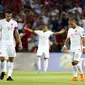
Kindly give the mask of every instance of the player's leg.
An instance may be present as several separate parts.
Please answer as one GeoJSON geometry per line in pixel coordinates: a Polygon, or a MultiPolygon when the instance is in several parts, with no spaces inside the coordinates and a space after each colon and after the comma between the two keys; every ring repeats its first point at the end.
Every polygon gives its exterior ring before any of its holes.
{"type": "Polygon", "coordinates": [[[41,59],[42,53],[43,55],[42,49],[38,48],[37,53],[37,73],[40,73],[41,69],[41,59]]]}
{"type": "MultiPolygon", "coordinates": [[[[1,69],[3,69],[4,62],[2,59],[0,65],[1,65],[1,69]]],[[[6,66],[5,76],[6,74],[7,76],[7,65],[6,66]]],[[[6,61],[5,59],[6,63],[7,64],[7,60],[6,61]]]]}
{"type": "Polygon", "coordinates": [[[10,45],[9,47],[8,45],[8,57],[9,55],[8,64],[8,75],[7,80],[9,81],[13,81],[12,77],[11,77],[13,72],[14,64],[14,59],[16,56],[15,46],[14,45],[10,45]]]}
{"type": "Polygon", "coordinates": [[[37,56],[37,73],[40,73],[41,69],[41,60],[40,56],[37,56]]]}
{"type": "Polygon", "coordinates": [[[70,55],[72,64],[73,74],[74,78],[73,76],[72,81],[77,81],[78,80],[77,76],[78,70],[76,64],[74,64],[74,57],[75,53],[73,52],[71,52],[70,55]]]}
{"type": "Polygon", "coordinates": [[[80,73],[80,79],[82,82],[85,78],[82,68],[80,61],[77,65],[78,70],[80,73]]]}
{"type": "Polygon", "coordinates": [[[9,68],[7,68],[8,64],[8,60],[9,60],[7,56],[6,58],[6,62],[7,66],[6,64],[6,70],[5,75],[8,75],[7,69],[9,68]]]}
{"type": "Polygon", "coordinates": [[[0,57],[1,63],[1,70],[0,79],[3,80],[4,78],[4,77],[6,70],[6,64],[7,66],[6,62],[5,57],[0,57]]]}
{"type": "Polygon", "coordinates": [[[13,72],[14,62],[14,57],[9,57],[8,68],[8,75],[7,80],[9,81],[13,81],[12,77],[11,77],[13,72]]]}
{"type": "Polygon", "coordinates": [[[4,48],[1,48],[1,52],[0,59],[2,61],[1,66],[1,70],[0,79],[3,80],[4,78],[4,76],[6,71],[6,67],[7,63],[6,65],[6,60],[5,56],[8,56],[6,51],[7,47],[8,46],[3,45],[2,47],[4,48]]]}
{"type": "Polygon", "coordinates": [[[44,58],[44,72],[46,72],[48,67],[48,58],[44,58]]]}
{"type": "Polygon", "coordinates": [[[82,68],[80,61],[80,60],[82,53],[80,50],[78,50],[75,52],[74,61],[78,62],[76,66],[77,66],[77,68],[80,73],[80,80],[83,81],[84,80],[84,76],[82,68]]]}
{"type": "Polygon", "coordinates": [[[44,72],[46,72],[48,67],[48,63],[49,57],[49,49],[45,51],[44,54],[44,72]]]}
{"type": "Polygon", "coordinates": [[[73,72],[74,78],[73,76],[72,81],[77,81],[78,80],[77,73],[78,75],[78,70],[76,64],[75,65],[73,61],[72,64],[73,72]]]}

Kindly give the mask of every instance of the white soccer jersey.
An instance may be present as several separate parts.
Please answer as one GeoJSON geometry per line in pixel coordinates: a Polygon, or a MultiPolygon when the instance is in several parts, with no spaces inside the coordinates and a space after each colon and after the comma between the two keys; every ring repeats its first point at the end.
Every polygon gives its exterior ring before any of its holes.
{"type": "Polygon", "coordinates": [[[82,27],[78,26],[74,29],[73,28],[69,28],[67,38],[70,38],[71,45],[70,46],[70,51],[73,52],[74,52],[79,49],[81,50],[81,38],[84,32],[84,29],[82,27]]]}
{"type": "Polygon", "coordinates": [[[39,37],[39,42],[38,47],[42,47],[49,48],[49,38],[53,33],[53,32],[49,30],[45,32],[44,32],[40,30],[36,30],[35,32],[39,37]]]}
{"type": "Polygon", "coordinates": [[[8,23],[6,20],[7,19],[3,19],[1,20],[0,21],[0,38],[3,44],[8,44],[6,45],[13,44],[14,44],[14,30],[18,28],[17,22],[11,19],[8,23]]]}

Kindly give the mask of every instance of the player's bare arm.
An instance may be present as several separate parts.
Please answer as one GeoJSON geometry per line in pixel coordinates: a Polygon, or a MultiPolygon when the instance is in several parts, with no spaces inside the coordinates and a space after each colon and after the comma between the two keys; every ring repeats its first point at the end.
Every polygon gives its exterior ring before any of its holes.
{"type": "Polygon", "coordinates": [[[30,32],[34,33],[34,30],[33,30],[29,28],[28,28],[25,24],[24,29],[30,32]]]}
{"type": "Polygon", "coordinates": [[[65,32],[65,29],[62,29],[62,30],[58,32],[54,32],[55,35],[62,34],[65,32]]]}
{"type": "Polygon", "coordinates": [[[65,43],[64,41],[64,45],[62,49],[63,51],[67,49],[67,45],[69,44],[70,38],[66,38],[65,43]]]}
{"type": "Polygon", "coordinates": [[[18,48],[21,49],[22,49],[22,45],[21,38],[20,38],[18,30],[17,29],[14,31],[14,35],[16,43],[18,43],[18,48]]]}
{"type": "Polygon", "coordinates": [[[64,45],[68,45],[69,43],[70,38],[66,38],[65,43],[64,41],[64,45]]]}
{"type": "Polygon", "coordinates": [[[83,46],[82,48],[83,44],[83,37],[81,37],[81,42],[80,40],[81,48],[81,52],[83,52],[83,46]]]}

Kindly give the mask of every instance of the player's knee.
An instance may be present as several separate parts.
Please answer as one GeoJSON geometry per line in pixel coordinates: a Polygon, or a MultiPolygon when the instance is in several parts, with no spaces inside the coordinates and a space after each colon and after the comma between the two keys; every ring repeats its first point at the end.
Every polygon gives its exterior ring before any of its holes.
{"type": "Polygon", "coordinates": [[[13,60],[11,59],[9,59],[9,62],[13,62],[13,60]]]}
{"type": "Polygon", "coordinates": [[[49,58],[44,58],[45,60],[49,58]]]}
{"type": "Polygon", "coordinates": [[[41,56],[36,56],[39,58],[41,56]]]}
{"type": "Polygon", "coordinates": [[[8,62],[9,61],[10,62],[14,62],[14,58],[9,58],[8,62]]]}
{"type": "Polygon", "coordinates": [[[73,67],[75,65],[73,61],[72,63],[73,67]]]}
{"type": "Polygon", "coordinates": [[[4,60],[1,60],[1,62],[4,62],[4,60]]]}
{"type": "Polygon", "coordinates": [[[80,62],[78,61],[73,61],[72,64],[74,66],[78,64],[80,62]]]}
{"type": "Polygon", "coordinates": [[[4,57],[0,57],[1,62],[4,62],[5,60],[5,58],[4,57]]]}

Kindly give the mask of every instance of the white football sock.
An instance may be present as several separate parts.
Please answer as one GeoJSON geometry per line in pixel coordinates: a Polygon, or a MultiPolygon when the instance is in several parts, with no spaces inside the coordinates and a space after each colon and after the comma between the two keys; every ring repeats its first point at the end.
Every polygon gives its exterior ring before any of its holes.
{"type": "Polygon", "coordinates": [[[0,62],[1,66],[1,71],[3,68],[3,62],[0,62]]]}
{"type": "Polygon", "coordinates": [[[78,70],[80,73],[81,75],[83,72],[83,71],[80,63],[78,63],[77,66],[78,70]]]}
{"type": "Polygon", "coordinates": [[[78,70],[76,65],[71,67],[73,67],[73,73],[74,77],[77,77],[78,70]]]}
{"type": "Polygon", "coordinates": [[[38,59],[37,62],[38,69],[41,69],[41,58],[39,57],[36,58],[38,59]]]}
{"type": "Polygon", "coordinates": [[[48,59],[44,59],[44,72],[46,72],[48,67],[48,59]]]}
{"type": "Polygon", "coordinates": [[[8,76],[11,76],[13,71],[13,66],[14,68],[13,62],[8,62],[8,76]]]}
{"type": "Polygon", "coordinates": [[[1,68],[2,72],[6,72],[7,70],[6,69],[7,63],[8,62],[4,61],[2,62],[1,63],[1,68]]]}

